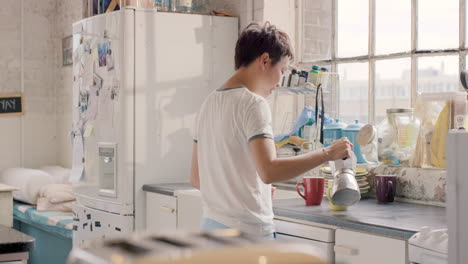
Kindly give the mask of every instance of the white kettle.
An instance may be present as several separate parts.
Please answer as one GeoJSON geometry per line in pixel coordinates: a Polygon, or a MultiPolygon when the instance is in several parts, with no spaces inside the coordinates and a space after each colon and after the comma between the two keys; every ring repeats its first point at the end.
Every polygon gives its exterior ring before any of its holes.
{"type": "Polygon", "coordinates": [[[356,167],[357,159],[353,151],[351,157],[344,160],[340,160],[330,161],[330,165],[334,178],[333,184],[331,192],[331,199],[335,205],[344,206],[349,206],[353,205],[359,201],[361,197],[360,190],[357,182],[355,176],[356,167]]]}

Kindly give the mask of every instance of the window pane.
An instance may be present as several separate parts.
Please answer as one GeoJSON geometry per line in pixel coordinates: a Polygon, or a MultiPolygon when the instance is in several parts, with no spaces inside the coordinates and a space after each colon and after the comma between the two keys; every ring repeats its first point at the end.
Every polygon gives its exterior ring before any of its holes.
{"type": "Polygon", "coordinates": [[[386,117],[386,110],[389,108],[407,108],[411,107],[411,58],[402,58],[400,59],[382,60],[376,61],[375,76],[375,105],[376,113],[375,120],[377,124],[386,117]]]}
{"type": "Polygon", "coordinates": [[[418,58],[418,92],[436,92],[459,91],[458,81],[459,79],[459,66],[458,55],[454,55],[450,56],[424,57],[418,58]]]}
{"type": "Polygon", "coordinates": [[[411,50],[411,1],[405,0],[394,0],[390,1],[386,0],[376,0],[376,30],[375,28],[376,36],[376,41],[375,54],[385,54],[409,51],[411,50]]]}
{"type": "Polygon", "coordinates": [[[337,31],[338,29],[337,38],[337,57],[349,57],[369,54],[368,53],[368,22],[369,0],[338,0],[338,11],[337,9],[338,16],[337,31]]]}
{"type": "Polygon", "coordinates": [[[303,0],[302,19],[302,62],[308,62],[316,60],[325,60],[331,58],[331,47],[332,25],[332,9],[331,7],[332,1],[317,1],[303,0]]]}
{"type": "Polygon", "coordinates": [[[459,0],[447,0],[442,2],[434,0],[425,0],[421,1],[418,1],[419,10],[418,15],[418,50],[435,49],[457,48],[459,44],[458,42],[459,28],[459,13],[458,9],[459,5],[459,0]]]}
{"type": "Polygon", "coordinates": [[[368,75],[369,67],[367,62],[365,63],[358,63],[338,64],[337,67],[340,77],[339,100],[339,118],[344,122],[348,124],[354,123],[354,120],[358,119],[362,123],[368,123],[368,75]]]}

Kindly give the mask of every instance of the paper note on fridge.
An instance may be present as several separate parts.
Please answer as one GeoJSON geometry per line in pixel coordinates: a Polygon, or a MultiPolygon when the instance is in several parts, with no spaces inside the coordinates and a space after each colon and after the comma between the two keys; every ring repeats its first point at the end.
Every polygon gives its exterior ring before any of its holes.
{"type": "Polygon", "coordinates": [[[99,98],[97,95],[98,91],[96,86],[95,85],[91,85],[90,88],[89,99],[87,111],[87,120],[90,121],[94,121],[98,112],[98,106],[99,98]]]}
{"type": "Polygon", "coordinates": [[[79,182],[83,174],[84,166],[84,155],[83,138],[80,131],[76,130],[75,132],[74,130],[73,150],[72,171],[71,170],[70,182],[74,183],[79,182]]]}

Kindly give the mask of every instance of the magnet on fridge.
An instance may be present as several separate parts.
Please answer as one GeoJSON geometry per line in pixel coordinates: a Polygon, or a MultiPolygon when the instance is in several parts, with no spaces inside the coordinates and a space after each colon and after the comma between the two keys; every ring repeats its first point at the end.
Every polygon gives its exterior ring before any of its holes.
{"type": "Polygon", "coordinates": [[[109,43],[107,42],[103,43],[98,44],[98,49],[99,67],[107,66],[106,65],[106,59],[107,51],[109,48],[109,43]]]}
{"type": "Polygon", "coordinates": [[[117,96],[116,92],[113,90],[111,92],[111,99],[114,100],[117,96]]]}
{"type": "Polygon", "coordinates": [[[102,89],[103,85],[103,79],[96,73],[94,73],[93,81],[93,85],[96,86],[96,95],[99,96],[99,91],[102,89]]]}
{"type": "Polygon", "coordinates": [[[80,90],[79,101],[79,105],[81,112],[85,112],[87,109],[89,98],[89,93],[88,91],[82,92],[80,90]]]}
{"type": "Polygon", "coordinates": [[[119,91],[119,81],[117,79],[113,79],[111,89],[111,98],[112,100],[117,99],[119,91]]]}
{"type": "Polygon", "coordinates": [[[87,138],[87,137],[91,136],[91,135],[93,131],[93,125],[91,123],[87,123],[83,134],[83,137],[87,138]]]}
{"type": "Polygon", "coordinates": [[[112,55],[112,50],[109,48],[107,51],[106,57],[107,69],[109,71],[113,70],[114,68],[114,63],[112,55]]]}
{"type": "Polygon", "coordinates": [[[83,45],[83,49],[85,53],[86,52],[90,54],[91,54],[92,51],[91,46],[89,42],[90,41],[85,41],[83,45]]]}

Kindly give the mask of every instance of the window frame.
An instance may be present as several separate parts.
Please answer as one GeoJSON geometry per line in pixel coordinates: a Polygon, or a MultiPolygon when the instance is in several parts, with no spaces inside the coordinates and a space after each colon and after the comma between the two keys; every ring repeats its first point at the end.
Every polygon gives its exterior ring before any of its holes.
{"type": "MultiPolygon", "coordinates": [[[[331,71],[337,72],[337,64],[343,63],[368,62],[369,66],[368,91],[368,122],[375,125],[375,117],[376,113],[375,104],[375,69],[376,61],[388,59],[406,58],[410,58],[411,62],[411,101],[411,107],[414,107],[417,95],[418,73],[418,61],[419,57],[434,56],[459,55],[459,72],[465,69],[468,51],[465,46],[466,38],[466,0],[459,0],[459,45],[457,49],[453,49],[433,50],[429,51],[425,50],[418,50],[418,4],[419,0],[411,0],[411,51],[379,55],[375,55],[376,32],[375,31],[376,16],[375,0],[369,0],[369,17],[368,54],[363,56],[337,58],[337,22],[338,0],[332,0],[331,13],[332,17],[331,54],[331,58],[324,60],[303,61],[302,51],[302,47],[304,24],[302,12],[303,1],[308,0],[297,0],[298,20],[297,32],[296,47],[299,52],[299,65],[303,67],[310,67],[315,64],[326,64],[331,65],[331,71]]],[[[338,88],[332,87],[333,91],[335,92],[336,102],[339,102],[338,88]]],[[[464,90],[460,82],[458,82],[459,92],[464,90]]],[[[336,105],[334,110],[339,114],[339,105],[336,105]]]]}

